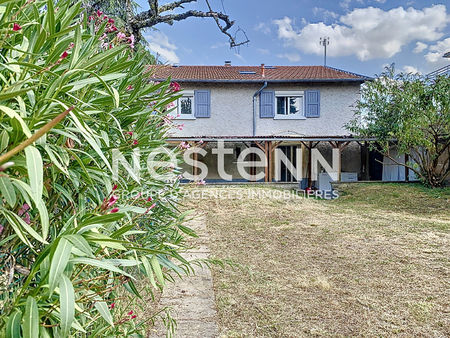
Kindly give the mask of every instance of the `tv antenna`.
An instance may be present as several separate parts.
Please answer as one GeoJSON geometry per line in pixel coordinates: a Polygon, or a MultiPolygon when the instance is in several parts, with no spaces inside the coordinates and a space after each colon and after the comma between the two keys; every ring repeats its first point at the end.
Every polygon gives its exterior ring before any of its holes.
{"type": "Polygon", "coordinates": [[[327,50],[327,46],[329,45],[330,39],[329,37],[321,37],[320,40],[320,46],[321,44],[324,48],[324,66],[326,66],[327,50]]]}

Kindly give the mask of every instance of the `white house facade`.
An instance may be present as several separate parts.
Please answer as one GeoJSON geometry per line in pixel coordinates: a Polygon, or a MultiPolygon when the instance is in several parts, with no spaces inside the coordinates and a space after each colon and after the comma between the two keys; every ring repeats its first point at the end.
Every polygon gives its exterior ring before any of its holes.
{"type": "MultiPolygon", "coordinates": [[[[170,79],[179,83],[182,91],[173,112],[175,124],[181,128],[174,128],[169,137],[169,141],[175,143],[186,142],[192,146],[197,145],[207,150],[205,155],[196,155],[195,159],[206,164],[209,170],[205,181],[224,181],[217,169],[218,158],[210,150],[217,146],[218,142],[225,142],[227,148],[231,148],[225,158],[226,171],[233,176],[233,181],[245,181],[235,167],[240,155],[247,147],[258,147],[266,156],[268,164],[265,168],[256,167],[248,169],[254,174],[264,172],[259,180],[267,182],[278,181],[291,182],[300,181],[303,188],[321,185],[320,179],[312,177],[311,170],[312,154],[316,148],[331,164],[333,149],[339,153],[338,174],[339,180],[381,180],[381,168],[376,154],[369,152],[366,141],[350,135],[345,126],[352,119],[356,103],[360,96],[360,86],[371,78],[330,67],[316,66],[233,66],[226,64],[222,66],[172,66],[160,65],[150,66],[151,77],[156,81],[170,79]],[[291,162],[302,163],[302,178],[295,178],[283,163],[281,175],[275,172],[275,153],[281,150],[291,162]]],[[[193,168],[195,174],[198,168],[193,168]]]]}

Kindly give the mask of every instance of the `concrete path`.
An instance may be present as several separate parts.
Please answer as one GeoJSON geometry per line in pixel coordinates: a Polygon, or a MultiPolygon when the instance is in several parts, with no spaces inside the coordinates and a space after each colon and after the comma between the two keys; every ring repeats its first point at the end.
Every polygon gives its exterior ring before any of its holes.
{"type": "MultiPolygon", "coordinates": [[[[177,331],[174,337],[205,338],[219,337],[219,332],[217,322],[217,317],[211,271],[206,267],[202,268],[194,265],[195,270],[195,274],[189,277],[185,277],[182,279],[177,278],[176,282],[167,284],[163,292],[160,304],[163,307],[170,307],[172,317],[177,321],[177,331]]],[[[183,255],[188,260],[209,258],[209,252],[208,245],[208,236],[204,217],[199,217],[186,224],[190,227],[194,229],[199,236],[195,241],[196,247],[183,255]]],[[[150,335],[150,337],[165,337],[165,333],[164,328],[159,327],[157,333],[150,335]]]]}

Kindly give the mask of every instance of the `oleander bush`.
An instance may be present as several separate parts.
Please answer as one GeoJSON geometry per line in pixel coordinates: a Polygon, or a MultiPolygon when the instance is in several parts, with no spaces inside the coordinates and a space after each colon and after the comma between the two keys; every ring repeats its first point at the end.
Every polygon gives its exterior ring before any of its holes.
{"type": "Polygon", "coordinates": [[[185,238],[194,232],[181,225],[184,216],[177,211],[178,191],[177,170],[168,164],[169,156],[161,153],[155,157],[159,164],[153,173],[146,170],[132,171],[138,152],[144,169],[148,154],[163,146],[168,129],[167,106],[177,98],[178,86],[167,82],[153,83],[145,67],[154,60],[141,46],[134,46],[134,38],[122,32],[112,19],[100,12],[93,16],[84,15],[79,1],[0,0],[0,319],[0,336],[14,337],[121,336],[145,336],[147,318],[141,319],[138,312],[125,306],[140,296],[138,281],[146,277],[151,291],[163,287],[171,271],[180,274],[190,272],[190,264],[178,254],[186,246],[185,238]],[[113,160],[119,154],[119,164],[113,160]]]}

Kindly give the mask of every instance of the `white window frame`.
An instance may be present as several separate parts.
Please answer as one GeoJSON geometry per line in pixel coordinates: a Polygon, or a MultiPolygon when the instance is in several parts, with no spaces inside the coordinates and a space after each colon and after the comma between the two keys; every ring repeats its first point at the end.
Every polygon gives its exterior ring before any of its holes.
{"type": "Polygon", "coordinates": [[[186,91],[186,90],[182,92],[182,97],[178,99],[176,100],[175,105],[176,107],[173,111],[177,120],[194,120],[196,119],[195,114],[195,98],[194,91],[186,91]],[[191,97],[192,101],[192,113],[190,114],[181,114],[181,106],[179,102],[181,98],[183,98],[184,97],[191,97]]]}
{"type": "Polygon", "coordinates": [[[302,120],[306,119],[305,112],[305,100],[304,91],[275,91],[275,100],[274,105],[275,105],[274,109],[275,109],[274,119],[285,120],[302,120]],[[278,110],[277,97],[299,97],[301,98],[301,102],[300,113],[296,114],[288,114],[286,115],[278,114],[278,110]]]}

